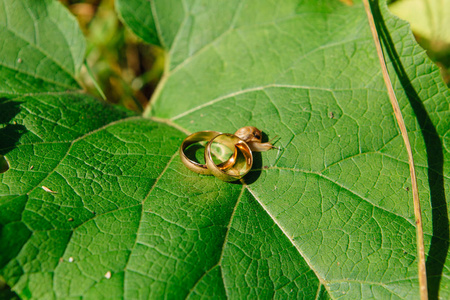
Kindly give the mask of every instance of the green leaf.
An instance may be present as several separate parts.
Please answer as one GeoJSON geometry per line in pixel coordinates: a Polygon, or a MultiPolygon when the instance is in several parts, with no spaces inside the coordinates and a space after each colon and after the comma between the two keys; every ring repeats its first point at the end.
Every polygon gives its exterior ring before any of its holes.
{"type": "Polygon", "coordinates": [[[423,37],[435,42],[450,43],[450,32],[448,29],[450,26],[450,0],[434,1],[406,0],[397,1],[389,7],[392,12],[401,18],[407,20],[411,25],[413,31],[423,37]]]}
{"type": "MultiPolygon", "coordinates": [[[[84,94],[69,92],[60,86],[73,81],[79,65],[40,86],[34,77],[0,86],[5,96],[0,101],[0,153],[9,162],[9,170],[0,175],[0,273],[22,298],[144,298],[261,298],[352,299],[417,298],[418,292],[415,229],[407,157],[386,92],[362,4],[346,6],[338,1],[284,2],[256,1],[118,1],[116,6],[123,19],[143,40],[164,46],[168,59],[165,75],[143,117],[108,106],[84,94]],[[244,125],[255,125],[271,137],[279,134],[278,150],[254,154],[256,163],[244,184],[232,184],[190,172],[179,160],[178,149],[187,132],[210,130],[232,132],[244,125]]],[[[383,22],[376,6],[374,12],[383,41],[392,79],[409,130],[416,161],[424,224],[430,295],[450,298],[448,253],[449,227],[445,192],[449,187],[449,94],[436,69],[415,42],[404,22],[392,17],[382,3],[383,22]]],[[[57,2],[44,1],[26,11],[44,22],[63,15],[68,28],[77,28],[74,21],[57,2]]],[[[21,23],[22,14],[8,9],[12,4],[27,7],[34,1],[1,1],[0,14],[21,23]]],[[[60,47],[52,38],[40,47],[69,58],[75,47],[60,47]]],[[[21,69],[1,67],[0,78],[23,77],[21,69]]],[[[2,37],[5,53],[17,51],[14,39],[2,37]]],[[[42,70],[60,60],[51,56],[42,62],[42,70]]],[[[1,66],[10,66],[17,57],[3,57],[1,66]]],[[[84,43],[77,34],[70,45],[84,43]]],[[[41,31],[52,36],[53,27],[41,31]]],[[[35,77],[49,78],[55,71],[35,77]]],[[[22,62],[34,59],[31,53],[22,62]]],[[[42,27],[33,22],[34,31],[42,27]]]]}
{"type": "Polygon", "coordinates": [[[43,92],[63,91],[80,89],[74,77],[83,62],[85,48],[85,41],[74,17],[56,1],[49,0],[35,1],[24,1],[2,0],[0,4],[0,39],[2,43],[0,50],[0,96],[6,94],[16,95],[43,92]]]}

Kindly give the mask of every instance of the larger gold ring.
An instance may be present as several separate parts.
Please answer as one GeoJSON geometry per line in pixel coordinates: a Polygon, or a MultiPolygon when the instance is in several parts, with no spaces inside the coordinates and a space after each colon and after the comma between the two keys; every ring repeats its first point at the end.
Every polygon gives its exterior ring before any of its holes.
{"type": "Polygon", "coordinates": [[[205,161],[207,167],[213,175],[224,181],[229,182],[239,180],[249,172],[253,163],[253,158],[251,149],[245,142],[238,137],[232,134],[225,133],[214,136],[207,145],[205,151],[205,161]],[[224,145],[234,152],[233,156],[228,160],[234,163],[227,163],[227,162],[217,165],[213,162],[211,150],[211,146],[214,142],[224,145]]]}

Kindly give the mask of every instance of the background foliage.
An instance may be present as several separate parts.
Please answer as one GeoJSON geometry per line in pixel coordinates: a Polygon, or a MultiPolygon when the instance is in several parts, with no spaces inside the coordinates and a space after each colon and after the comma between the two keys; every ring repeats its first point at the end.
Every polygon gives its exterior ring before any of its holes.
{"type": "MultiPolygon", "coordinates": [[[[139,111],[147,104],[162,74],[164,66],[164,53],[160,48],[141,42],[123,26],[114,9],[114,0],[65,0],[60,2],[65,4],[77,18],[88,42],[87,60],[92,69],[94,77],[99,83],[106,95],[107,102],[119,103],[132,110],[139,111]]],[[[447,24],[450,19],[449,14],[445,11],[450,9],[449,1],[396,0],[391,2],[391,8],[395,14],[414,24],[412,29],[419,44],[426,50],[428,55],[440,68],[445,83],[450,86],[450,40],[447,35],[449,31],[447,24]],[[428,9],[420,5],[434,5],[433,9],[428,9]]],[[[91,78],[83,68],[83,82],[90,93],[100,96],[92,83],[91,78]]]]}

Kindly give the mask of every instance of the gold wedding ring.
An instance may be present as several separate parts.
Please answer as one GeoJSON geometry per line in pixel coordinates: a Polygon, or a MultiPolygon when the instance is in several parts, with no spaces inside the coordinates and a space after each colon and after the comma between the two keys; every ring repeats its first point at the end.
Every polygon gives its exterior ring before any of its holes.
{"type": "Polygon", "coordinates": [[[207,168],[210,172],[213,175],[224,181],[229,182],[239,180],[249,172],[253,163],[253,158],[251,149],[245,142],[235,135],[226,133],[215,135],[208,143],[205,150],[205,160],[207,168]],[[213,161],[211,150],[212,143],[218,143],[223,145],[234,151],[232,157],[227,162],[217,165],[213,161]]]}
{"type": "Polygon", "coordinates": [[[204,141],[208,142],[215,137],[222,133],[215,131],[202,131],[191,134],[187,137],[183,142],[180,148],[180,156],[183,163],[187,168],[194,172],[205,175],[211,175],[211,171],[207,167],[205,164],[201,164],[190,159],[186,156],[185,151],[187,147],[193,144],[204,141]]]}

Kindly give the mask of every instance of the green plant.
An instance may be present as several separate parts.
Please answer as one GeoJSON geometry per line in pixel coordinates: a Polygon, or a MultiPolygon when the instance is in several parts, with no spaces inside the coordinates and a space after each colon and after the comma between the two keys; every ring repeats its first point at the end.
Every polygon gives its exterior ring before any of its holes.
{"type": "MultiPolygon", "coordinates": [[[[0,177],[0,273],[20,298],[245,298],[415,298],[418,294],[415,230],[407,157],[382,78],[378,60],[362,4],[346,5],[338,1],[156,1],[116,0],[116,9],[123,20],[142,40],[162,47],[166,53],[165,72],[148,106],[141,115],[105,103],[80,91],[78,75],[86,53],[84,38],[74,18],[56,1],[0,0],[0,10],[0,110],[0,153],[10,166],[0,177]],[[238,185],[189,172],[178,159],[178,148],[187,133],[203,130],[230,132],[249,124],[261,128],[270,137],[279,135],[279,149],[257,155],[253,171],[238,185]]],[[[416,165],[423,214],[429,290],[431,297],[450,297],[447,255],[449,246],[448,206],[445,192],[449,185],[449,92],[435,67],[416,43],[406,23],[390,15],[385,3],[371,2],[390,73],[408,129],[416,165]]]]}

